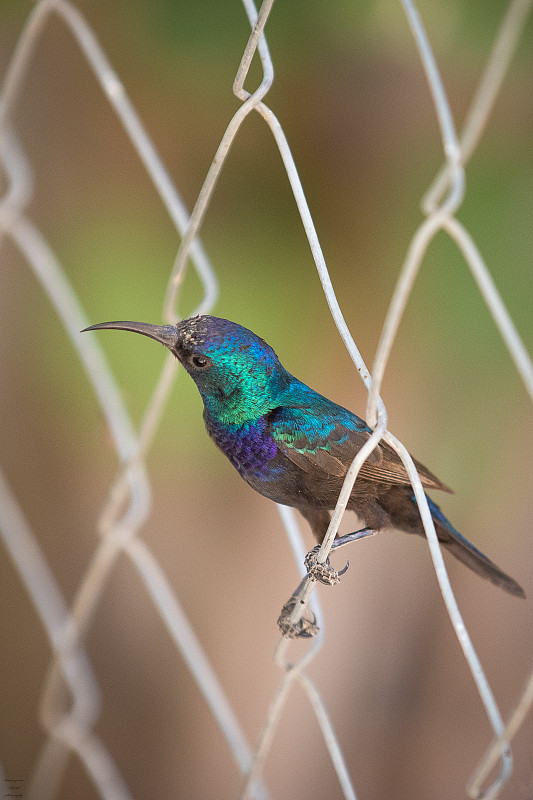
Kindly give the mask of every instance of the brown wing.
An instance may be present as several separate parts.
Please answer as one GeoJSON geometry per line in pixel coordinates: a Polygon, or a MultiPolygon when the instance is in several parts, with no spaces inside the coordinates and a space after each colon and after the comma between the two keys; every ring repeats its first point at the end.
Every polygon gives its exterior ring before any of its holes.
{"type": "MultiPolygon", "coordinates": [[[[287,457],[302,470],[314,474],[317,470],[328,476],[343,478],[354,457],[369,438],[372,432],[362,420],[341,407],[332,403],[327,408],[327,414],[318,415],[311,409],[283,407],[277,409],[271,416],[271,432],[278,446],[287,457]]],[[[394,449],[384,442],[380,442],[362,466],[359,475],[364,480],[390,484],[409,484],[410,480],[401,460],[394,449]]],[[[451,490],[419,462],[413,459],[425,489],[451,490]]]]}
{"type": "MultiPolygon", "coordinates": [[[[385,442],[381,442],[376,449],[380,449],[383,454],[382,462],[375,466],[366,462],[363,465],[359,474],[364,478],[368,480],[375,480],[386,483],[395,484],[406,484],[410,482],[407,472],[400,458],[394,449],[385,442]]],[[[450,493],[454,493],[448,486],[443,483],[421,463],[412,456],[416,468],[419,474],[422,484],[425,489],[436,489],[450,493]]]]}

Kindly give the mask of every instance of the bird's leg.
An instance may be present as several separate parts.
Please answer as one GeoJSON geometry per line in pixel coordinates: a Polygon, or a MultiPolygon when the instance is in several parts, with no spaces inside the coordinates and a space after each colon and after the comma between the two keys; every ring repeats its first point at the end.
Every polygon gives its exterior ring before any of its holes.
{"type": "Polygon", "coordinates": [[[332,549],[340,547],[351,542],[377,534],[378,532],[377,530],[369,528],[363,528],[361,530],[344,535],[335,539],[332,545],[332,549]]]}
{"type": "MultiPolygon", "coordinates": [[[[337,571],[330,565],[329,556],[324,563],[317,562],[317,558],[321,545],[317,545],[307,554],[304,563],[309,577],[325,585],[334,586],[340,581],[340,576],[344,574],[349,566],[349,560],[341,571],[337,571]]],[[[345,535],[334,540],[331,550],[345,545],[351,542],[374,535],[377,531],[369,528],[365,528],[358,531],[345,535]]]]}
{"type": "MultiPolygon", "coordinates": [[[[323,508],[303,507],[297,507],[300,512],[308,522],[316,539],[320,544],[312,549],[307,555],[304,562],[309,577],[326,585],[335,585],[339,582],[340,576],[344,574],[348,568],[349,561],[342,570],[338,572],[331,567],[329,558],[323,563],[317,562],[317,556],[331,519],[329,510],[323,508]]],[[[334,540],[332,548],[336,548],[357,540],[375,534],[375,530],[368,528],[364,528],[358,531],[345,535],[334,540]]]]}

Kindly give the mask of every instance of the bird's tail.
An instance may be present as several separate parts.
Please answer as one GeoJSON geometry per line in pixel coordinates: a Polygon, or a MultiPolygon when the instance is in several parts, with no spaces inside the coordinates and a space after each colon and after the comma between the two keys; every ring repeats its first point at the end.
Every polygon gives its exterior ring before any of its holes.
{"type": "Polygon", "coordinates": [[[452,555],[482,577],[489,580],[512,595],[524,598],[526,593],[518,583],[504,572],[454,528],[439,508],[430,498],[426,496],[439,540],[452,555]]]}

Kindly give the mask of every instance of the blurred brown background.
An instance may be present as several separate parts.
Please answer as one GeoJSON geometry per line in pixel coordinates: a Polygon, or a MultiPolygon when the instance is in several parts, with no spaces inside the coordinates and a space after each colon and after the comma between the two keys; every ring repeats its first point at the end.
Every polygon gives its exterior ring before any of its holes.
{"type": "MultiPolygon", "coordinates": [[[[435,116],[414,45],[398,3],[308,2],[276,4],[266,31],[277,74],[268,99],[289,138],[345,318],[370,367],[397,274],[420,215],[419,199],[443,160],[435,116]]],[[[457,493],[441,502],[454,524],[525,587],[529,600],[517,602],[454,562],[447,562],[463,615],[504,715],[512,709],[532,664],[533,565],[531,537],[532,406],[456,247],[441,233],[430,247],[396,342],[383,389],[391,430],[457,493]]],[[[361,543],[339,588],[320,592],[327,620],[327,643],[309,670],[327,704],[360,800],[439,800],[464,797],[464,785],[490,739],[490,730],[441,601],[425,543],[392,533],[361,543]]],[[[180,375],[148,461],[153,490],[153,512],[142,533],[182,601],[250,740],[254,743],[281,672],[272,663],[279,609],[297,583],[297,574],[275,506],[252,492],[206,438],[201,418],[201,402],[191,381],[180,375]]],[[[65,26],[54,18],[47,27],[17,107],[16,124],[35,171],[35,194],[29,213],[57,252],[91,322],[122,318],[160,322],[163,293],[179,240],[164,209],[65,26]]],[[[97,542],[95,524],[117,470],[117,458],[91,387],[53,310],[21,256],[8,240],[2,246],[0,445],[3,468],[38,537],[67,601],[71,601],[97,542]]],[[[274,142],[262,120],[252,116],[243,127],[229,156],[201,235],[219,278],[222,292],[214,313],[239,321],[268,339],[291,372],[362,416],[365,393],[333,325],[274,142]]],[[[241,780],[224,741],[130,562],[121,558],[87,636],[87,649],[103,694],[103,712],[96,726],[136,798],[235,798],[241,780]]],[[[192,207],[226,124],[239,105],[230,89],[248,34],[248,23],[239,2],[155,0],[151,2],[78,2],[123,82],[188,206],[192,207]]],[[[532,351],[533,154],[532,25],[530,20],[480,147],[467,170],[467,194],[459,216],[475,238],[528,349],[532,351]]],[[[7,775],[28,778],[43,738],[36,709],[50,654],[42,627],[7,556],[0,559],[2,610],[0,759],[7,775]]],[[[420,5],[459,129],[507,3],[453,2],[420,5]]],[[[340,791],[309,704],[298,688],[292,694],[266,765],[265,780],[274,798],[338,798],[340,791]]],[[[140,420],[165,355],[146,339],[110,334],[101,338],[135,421],[140,420]]],[[[533,798],[533,724],[529,718],[514,744],[515,770],[502,798],[533,798]]],[[[0,4],[0,68],[3,75],[31,3],[5,0],[0,4]]],[[[92,800],[97,792],[73,757],[59,797],[92,800]]],[[[192,309],[201,295],[191,272],[180,310],[192,309]]]]}

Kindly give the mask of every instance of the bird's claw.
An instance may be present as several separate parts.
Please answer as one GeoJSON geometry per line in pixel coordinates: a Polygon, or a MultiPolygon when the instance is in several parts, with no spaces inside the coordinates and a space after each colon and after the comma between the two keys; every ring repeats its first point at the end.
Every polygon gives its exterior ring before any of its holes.
{"type": "Polygon", "coordinates": [[[316,623],[316,618],[313,613],[311,620],[301,616],[297,623],[293,623],[290,618],[293,611],[298,601],[298,596],[292,595],[290,599],[285,603],[277,622],[281,632],[284,637],[293,639],[300,638],[312,638],[318,633],[319,629],[316,623]]]}
{"type": "Polygon", "coordinates": [[[321,546],[317,544],[305,557],[304,563],[308,576],[312,579],[328,586],[334,586],[340,582],[340,576],[344,574],[348,568],[350,562],[347,562],[344,568],[340,571],[335,570],[331,565],[328,557],[324,563],[317,561],[317,556],[321,546]]]}
{"type": "Polygon", "coordinates": [[[339,578],[346,572],[349,567],[349,561],[348,559],[343,569],[339,571],[338,570],[338,574],[339,578]]]}

